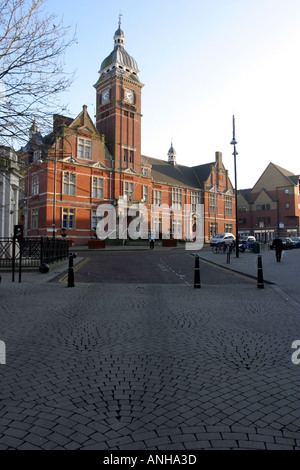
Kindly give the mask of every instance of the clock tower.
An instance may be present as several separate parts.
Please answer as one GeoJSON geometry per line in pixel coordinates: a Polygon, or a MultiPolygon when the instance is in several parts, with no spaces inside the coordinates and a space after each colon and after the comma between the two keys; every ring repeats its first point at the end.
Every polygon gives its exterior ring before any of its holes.
{"type": "Polygon", "coordinates": [[[114,49],[110,54],[102,63],[99,72],[99,78],[97,82],[94,86],[96,90],[96,126],[99,133],[104,134],[106,139],[106,144],[110,152],[114,159],[115,170],[124,170],[128,168],[134,169],[137,173],[141,173],[141,90],[143,86],[138,77],[139,73],[138,67],[136,61],[129,55],[125,49],[125,37],[121,27],[121,22],[119,19],[119,26],[114,36],[114,49]]]}

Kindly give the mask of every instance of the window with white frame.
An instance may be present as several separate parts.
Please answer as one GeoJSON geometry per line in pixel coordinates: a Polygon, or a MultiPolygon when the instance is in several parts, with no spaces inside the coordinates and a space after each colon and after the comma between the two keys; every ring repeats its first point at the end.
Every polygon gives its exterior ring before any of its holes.
{"type": "Polygon", "coordinates": [[[152,219],[152,223],[151,228],[153,234],[155,238],[155,239],[159,239],[161,235],[162,231],[162,222],[161,218],[157,217],[155,217],[152,219]]]}
{"type": "Polygon", "coordinates": [[[182,220],[180,219],[174,219],[172,222],[172,227],[173,237],[177,239],[181,239],[182,237],[182,220]]]}
{"type": "Polygon", "coordinates": [[[101,216],[97,216],[97,210],[92,210],[91,215],[91,228],[94,230],[96,230],[98,223],[100,223],[103,217],[101,216]]]}
{"type": "Polygon", "coordinates": [[[37,209],[32,209],[31,214],[31,229],[34,230],[38,229],[38,214],[39,210],[37,209]]]}
{"type": "Polygon", "coordinates": [[[149,202],[149,187],[144,185],[143,188],[143,202],[146,204],[150,203],[149,202]]]}
{"type": "Polygon", "coordinates": [[[225,232],[228,233],[233,233],[233,225],[231,224],[225,224],[225,232]]]}
{"type": "Polygon", "coordinates": [[[89,139],[84,139],[80,138],[78,141],[78,158],[90,160],[92,159],[92,141],[89,139]]]}
{"type": "Polygon", "coordinates": [[[124,182],[124,196],[126,196],[128,202],[129,201],[133,201],[134,197],[134,184],[131,182],[124,182]]]}
{"type": "Polygon", "coordinates": [[[95,177],[93,177],[93,186],[92,190],[93,198],[103,199],[103,194],[104,182],[103,178],[95,177]]]}
{"type": "Polygon", "coordinates": [[[153,202],[154,206],[156,206],[160,207],[162,203],[162,191],[160,190],[154,190],[153,193],[153,202]]]}
{"type": "Polygon", "coordinates": [[[62,228],[67,229],[75,229],[75,211],[74,209],[64,208],[62,210],[62,228]]]}
{"type": "Polygon", "coordinates": [[[129,155],[129,163],[133,163],[134,161],[134,154],[133,150],[130,150],[129,155]]]}
{"type": "Polygon", "coordinates": [[[212,214],[217,214],[218,212],[217,196],[216,193],[210,193],[209,196],[209,212],[212,214]]]}
{"type": "Polygon", "coordinates": [[[37,174],[33,175],[32,176],[32,195],[34,196],[39,194],[39,175],[37,174]]]}
{"type": "Polygon", "coordinates": [[[210,223],[209,226],[209,238],[211,238],[217,234],[218,232],[218,224],[216,223],[210,223]]]}
{"type": "Polygon", "coordinates": [[[39,162],[37,161],[41,160],[41,150],[35,150],[33,153],[33,161],[35,162],[39,162]]]}
{"type": "Polygon", "coordinates": [[[200,192],[191,191],[191,201],[192,211],[196,211],[196,207],[197,203],[199,206],[200,202],[200,192]]]}
{"type": "Polygon", "coordinates": [[[176,188],[172,188],[172,208],[181,210],[182,208],[182,189],[176,188]]]}
{"type": "Polygon", "coordinates": [[[123,149],[123,161],[126,162],[128,161],[128,151],[127,149],[123,149]]]}
{"type": "Polygon", "coordinates": [[[63,193],[64,195],[68,195],[75,196],[76,192],[76,174],[71,172],[64,172],[63,177],[63,193]]]}
{"type": "Polygon", "coordinates": [[[232,215],[233,211],[232,213],[232,206],[233,208],[232,202],[232,198],[230,197],[225,197],[225,215],[232,215]]]}

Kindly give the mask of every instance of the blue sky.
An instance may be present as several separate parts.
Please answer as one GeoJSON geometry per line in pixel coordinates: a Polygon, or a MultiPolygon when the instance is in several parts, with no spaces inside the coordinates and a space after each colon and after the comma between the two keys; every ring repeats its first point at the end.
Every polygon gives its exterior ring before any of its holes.
{"type": "Polygon", "coordinates": [[[112,51],[114,33],[118,26],[118,15],[122,13],[122,27],[126,40],[125,49],[137,62],[140,72],[140,80],[144,85],[142,97],[142,153],[147,156],[166,159],[172,139],[178,163],[190,166],[214,161],[216,151],[222,152],[224,164],[229,171],[230,178],[234,183],[233,149],[230,143],[232,136],[232,116],[235,114],[237,146],[237,183],[239,189],[252,187],[271,160],[296,174],[300,174],[300,154],[299,135],[300,123],[299,62],[300,40],[300,0],[294,0],[142,0],[109,0],[88,0],[84,2],[77,0],[47,0],[47,10],[64,17],[64,24],[70,24],[77,27],[77,43],[68,52],[65,58],[66,70],[76,69],[76,79],[70,91],[62,96],[62,101],[67,104],[70,116],[77,117],[85,103],[91,116],[95,114],[95,92],[94,87],[102,60],[112,51]]]}

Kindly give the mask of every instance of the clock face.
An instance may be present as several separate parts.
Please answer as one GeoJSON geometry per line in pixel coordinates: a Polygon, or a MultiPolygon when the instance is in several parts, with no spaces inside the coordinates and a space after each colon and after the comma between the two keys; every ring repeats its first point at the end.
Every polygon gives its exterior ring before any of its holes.
{"type": "Polygon", "coordinates": [[[105,103],[109,102],[109,98],[110,94],[109,93],[109,89],[107,89],[103,91],[102,96],[102,104],[107,104],[105,103]]]}
{"type": "Polygon", "coordinates": [[[134,92],[131,90],[125,90],[124,96],[126,101],[130,103],[134,103],[134,92]]]}

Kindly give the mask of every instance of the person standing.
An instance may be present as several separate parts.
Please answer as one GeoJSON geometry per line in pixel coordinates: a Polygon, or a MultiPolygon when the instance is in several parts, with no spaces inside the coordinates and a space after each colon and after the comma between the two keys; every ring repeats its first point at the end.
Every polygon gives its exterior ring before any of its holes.
{"type": "Polygon", "coordinates": [[[283,249],[283,243],[281,239],[279,238],[275,238],[272,243],[272,247],[275,248],[276,260],[278,262],[282,261],[281,260],[281,257],[283,249]]]}
{"type": "Polygon", "coordinates": [[[149,237],[149,239],[150,249],[154,249],[154,238],[150,232],[149,237]]]}

